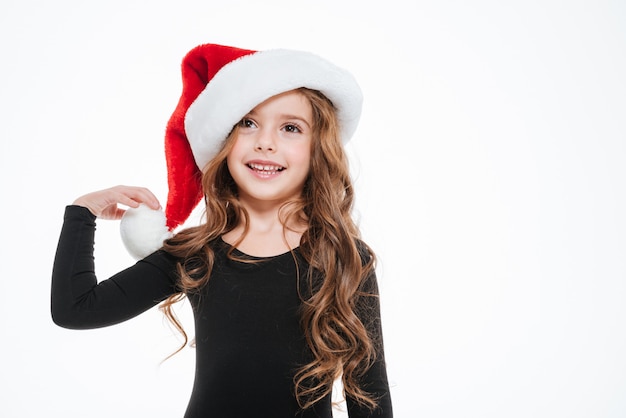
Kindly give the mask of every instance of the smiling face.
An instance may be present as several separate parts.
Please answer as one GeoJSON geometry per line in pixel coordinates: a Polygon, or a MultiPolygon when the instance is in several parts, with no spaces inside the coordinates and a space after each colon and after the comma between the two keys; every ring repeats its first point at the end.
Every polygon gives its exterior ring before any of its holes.
{"type": "Polygon", "coordinates": [[[228,169],[238,188],[239,199],[244,206],[257,205],[280,205],[289,200],[300,196],[309,173],[311,156],[311,145],[313,133],[313,120],[311,104],[301,92],[290,91],[272,97],[258,105],[243,118],[237,127],[233,145],[227,157],[228,169]]]}

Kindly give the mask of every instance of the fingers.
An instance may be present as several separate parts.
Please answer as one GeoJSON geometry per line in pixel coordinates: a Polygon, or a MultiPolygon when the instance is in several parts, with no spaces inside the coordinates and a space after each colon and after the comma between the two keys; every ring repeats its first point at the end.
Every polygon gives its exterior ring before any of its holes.
{"type": "Polygon", "coordinates": [[[115,193],[118,199],[118,203],[131,207],[136,208],[142,203],[144,203],[152,209],[160,209],[160,203],[156,197],[149,189],[141,187],[121,186],[117,186],[110,189],[115,193]]]}
{"type": "Polygon", "coordinates": [[[74,201],[74,205],[82,206],[87,208],[97,217],[105,219],[120,219],[125,211],[117,206],[122,205],[134,208],[138,207],[142,203],[153,209],[159,209],[160,205],[158,199],[149,189],[141,187],[125,186],[116,186],[111,188],[90,193],[80,197],[74,201]]]}

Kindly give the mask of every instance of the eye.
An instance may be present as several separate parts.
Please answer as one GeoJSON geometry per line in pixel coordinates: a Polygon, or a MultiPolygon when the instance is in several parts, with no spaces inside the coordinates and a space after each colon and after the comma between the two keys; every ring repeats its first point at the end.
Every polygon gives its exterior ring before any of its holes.
{"type": "Polygon", "coordinates": [[[291,133],[302,133],[302,131],[300,127],[296,124],[291,123],[286,125],[283,128],[286,132],[291,133]]]}
{"type": "Polygon", "coordinates": [[[243,128],[252,128],[256,127],[256,126],[255,122],[251,119],[247,118],[243,118],[239,123],[239,126],[243,128]]]}

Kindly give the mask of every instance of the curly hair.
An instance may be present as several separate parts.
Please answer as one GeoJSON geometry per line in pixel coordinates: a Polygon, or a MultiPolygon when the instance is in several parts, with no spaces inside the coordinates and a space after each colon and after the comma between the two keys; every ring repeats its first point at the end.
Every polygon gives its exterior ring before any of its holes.
{"type": "MultiPolygon", "coordinates": [[[[312,354],[312,360],[297,371],[294,377],[295,396],[300,406],[305,410],[332,392],[333,381],[341,377],[345,393],[357,403],[374,410],[377,400],[359,384],[360,379],[377,357],[378,343],[374,339],[367,313],[368,298],[377,296],[376,289],[364,289],[366,280],[375,270],[375,256],[371,249],[360,240],[360,233],[352,217],[354,193],[346,155],[340,139],[339,126],[334,105],[319,91],[303,88],[296,90],[310,101],[313,112],[313,137],[311,153],[310,171],[301,195],[297,200],[287,202],[281,207],[280,214],[283,225],[289,224],[289,220],[305,221],[308,227],[301,237],[299,252],[310,267],[304,276],[298,280],[302,303],[301,322],[306,340],[312,354]]],[[[209,243],[242,224],[247,232],[249,224],[248,214],[237,198],[237,187],[228,170],[225,160],[233,145],[238,126],[235,126],[218,154],[204,167],[202,181],[206,207],[205,222],[198,226],[183,230],[165,243],[164,249],[182,260],[178,263],[179,285],[183,292],[171,296],[160,306],[168,318],[183,335],[184,343],[176,352],[180,351],[188,342],[188,337],[172,309],[172,305],[191,293],[196,292],[208,283],[214,263],[214,254],[209,243]]]]}

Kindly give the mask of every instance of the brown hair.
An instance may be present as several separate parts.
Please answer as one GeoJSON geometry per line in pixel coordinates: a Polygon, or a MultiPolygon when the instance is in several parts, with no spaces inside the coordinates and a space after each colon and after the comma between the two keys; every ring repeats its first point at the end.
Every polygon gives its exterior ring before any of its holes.
{"type": "MultiPolygon", "coordinates": [[[[375,289],[364,289],[365,279],[374,272],[374,253],[360,240],[359,231],[352,218],[354,194],[346,156],[340,140],[339,127],[334,106],[326,97],[317,91],[302,88],[297,90],[308,99],[313,109],[313,135],[310,172],[301,196],[297,201],[287,202],[280,212],[284,226],[290,218],[304,220],[308,226],[301,239],[299,251],[310,267],[300,286],[300,296],[302,300],[301,321],[307,343],[312,353],[312,361],[298,369],[294,379],[296,397],[301,407],[308,408],[331,392],[334,380],[341,376],[346,394],[361,405],[375,409],[376,401],[358,382],[376,358],[378,342],[374,340],[369,329],[370,320],[367,316],[368,297],[377,297],[375,289]]],[[[226,166],[226,158],[233,144],[234,133],[239,128],[235,127],[221,150],[204,168],[202,181],[206,204],[205,223],[182,231],[166,242],[164,249],[183,260],[177,265],[182,293],[173,295],[161,305],[161,309],[183,335],[185,341],[177,352],[187,344],[187,335],[172,310],[172,305],[208,283],[214,261],[214,254],[209,243],[242,223],[246,232],[249,222],[247,211],[238,203],[236,186],[226,166]]]]}

